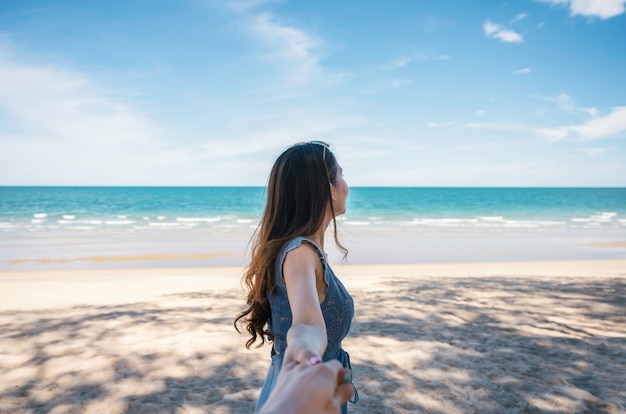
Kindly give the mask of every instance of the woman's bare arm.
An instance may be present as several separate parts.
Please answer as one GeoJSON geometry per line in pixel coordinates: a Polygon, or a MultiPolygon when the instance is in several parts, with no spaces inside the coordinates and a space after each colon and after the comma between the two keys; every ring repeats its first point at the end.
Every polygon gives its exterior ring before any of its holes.
{"type": "Polygon", "coordinates": [[[317,286],[317,275],[323,275],[322,266],[319,256],[312,247],[304,244],[288,253],[283,264],[283,272],[292,314],[292,325],[287,334],[287,346],[284,363],[294,361],[301,363],[310,362],[311,358],[320,358],[327,346],[327,339],[326,328],[321,309],[317,286]]]}

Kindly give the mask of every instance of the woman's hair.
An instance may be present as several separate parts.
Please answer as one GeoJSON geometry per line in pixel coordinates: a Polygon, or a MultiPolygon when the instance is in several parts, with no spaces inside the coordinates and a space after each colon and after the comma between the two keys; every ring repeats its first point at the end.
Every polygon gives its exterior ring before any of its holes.
{"type": "Polygon", "coordinates": [[[267,203],[259,225],[252,240],[251,261],[244,274],[243,281],[248,289],[247,300],[248,307],[238,315],[234,323],[236,330],[240,332],[238,324],[242,322],[251,337],[246,343],[248,350],[259,338],[263,346],[266,336],[271,342],[274,336],[266,329],[266,325],[271,316],[271,311],[268,296],[274,288],[275,284],[274,276],[279,254],[288,241],[298,236],[311,236],[323,225],[329,204],[331,209],[335,243],[346,255],[347,251],[338,240],[336,224],[332,201],[331,185],[336,185],[338,165],[335,157],[326,143],[318,141],[299,143],[285,150],[276,160],[271,171],[267,188],[267,203]]]}

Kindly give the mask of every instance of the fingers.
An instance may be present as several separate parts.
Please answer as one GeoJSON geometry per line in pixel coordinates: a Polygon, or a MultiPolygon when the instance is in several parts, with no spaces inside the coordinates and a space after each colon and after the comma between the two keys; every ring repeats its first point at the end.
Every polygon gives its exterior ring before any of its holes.
{"type": "Polygon", "coordinates": [[[338,372],[337,377],[337,381],[338,385],[336,391],[336,395],[339,399],[341,405],[345,404],[354,394],[354,387],[352,383],[352,374],[350,370],[346,368],[341,368],[338,372]]]}
{"type": "Polygon", "coordinates": [[[339,384],[346,383],[351,383],[352,381],[352,374],[350,370],[346,368],[342,368],[339,372],[338,381],[339,384]]]}
{"type": "Polygon", "coordinates": [[[317,370],[322,376],[322,371],[324,371],[323,375],[327,377],[329,381],[333,381],[334,377],[335,385],[334,398],[339,401],[340,405],[345,404],[351,398],[352,398],[355,392],[352,382],[352,374],[350,370],[346,368],[344,368],[340,362],[336,360],[332,360],[324,363],[319,366],[310,368],[317,370]]]}
{"type": "MultiPolygon", "coordinates": [[[[302,395],[302,392],[309,392],[312,399],[309,404],[321,404],[325,407],[340,407],[348,401],[355,393],[352,383],[352,374],[350,370],[343,367],[339,360],[332,360],[325,362],[319,362],[315,359],[310,358],[306,363],[299,363],[294,359],[283,364],[276,387],[277,389],[290,390],[286,395],[302,395]]],[[[335,410],[325,411],[321,408],[316,412],[333,412],[335,410]]]]}
{"type": "Polygon", "coordinates": [[[298,352],[290,353],[288,348],[283,363],[290,365],[293,363],[301,364],[316,365],[322,362],[322,360],[320,356],[314,352],[307,350],[302,350],[298,352]]]}
{"type": "Polygon", "coordinates": [[[340,385],[339,386],[336,392],[336,393],[339,399],[341,405],[346,404],[353,396],[355,392],[354,387],[352,383],[344,383],[340,385]]]}

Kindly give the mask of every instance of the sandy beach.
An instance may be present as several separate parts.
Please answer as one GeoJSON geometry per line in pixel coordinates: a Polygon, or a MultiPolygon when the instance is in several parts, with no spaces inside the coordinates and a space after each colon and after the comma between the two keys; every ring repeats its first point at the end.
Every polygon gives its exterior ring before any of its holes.
{"type": "MultiPolygon", "coordinates": [[[[357,265],[335,266],[335,270],[354,296],[357,314],[344,348],[351,354],[355,380],[361,399],[349,412],[362,413],[616,413],[626,412],[626,260],[594,261],[394,265],[357,265]]],[[[239,282],[241,267],[211,268],[0,272],[0,413],[251,413],[269,363],[269,347],[246,351],[243,338],[234,331],[231,320],[243,304],[239,282]]]]}

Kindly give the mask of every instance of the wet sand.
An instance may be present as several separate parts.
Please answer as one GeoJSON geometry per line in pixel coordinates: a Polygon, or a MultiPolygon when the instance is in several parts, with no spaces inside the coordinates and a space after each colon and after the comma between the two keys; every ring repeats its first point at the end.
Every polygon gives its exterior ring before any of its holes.
{"type": "MultiPolygon", "coordinates": [[[[355,380],[361,400],[349,410],[356,413],[625,413],[626,407],[626,260],[597,261],[335,266],[335,271],[354,296],[357,315],[344,347],[351,355],[355,380]]],[[[234,331],[231,322],[244,303],[239,285],[240,267],[188,269],[75,270],[40,272],[0,272],[0,413],[251,413],[269,362],[269,347],[249,351],[244,348],[245,338],[234,331]]]]}

